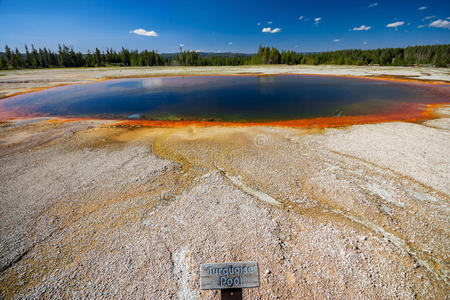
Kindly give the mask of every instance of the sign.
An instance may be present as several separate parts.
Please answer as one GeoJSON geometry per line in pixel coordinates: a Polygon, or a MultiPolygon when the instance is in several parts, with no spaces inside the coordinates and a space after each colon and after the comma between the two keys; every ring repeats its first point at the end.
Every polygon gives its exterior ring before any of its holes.
{"type": "Polygon", "coordinates": [[[235,289],[259,287],[259,277],[258,262],[232,262],[230,263],[213,263],[201,264],[200,269],[200,287],[202,290],[223,289],[235,289]]]}

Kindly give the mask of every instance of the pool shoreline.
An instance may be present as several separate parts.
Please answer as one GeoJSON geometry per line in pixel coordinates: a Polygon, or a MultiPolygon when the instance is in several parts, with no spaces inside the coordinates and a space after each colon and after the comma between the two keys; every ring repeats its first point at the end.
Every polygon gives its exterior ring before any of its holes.
{"type": "Polygon", "coordinates": [[[106,77],[97,79],[89,79],[89,82],[81,82],[63,83],[55,85],[36,88],[25,91],[15,93],[5,96],[0,96],[0,101],[13,97],[25,94],[33,93],[50,89],[55,88],[73,85],[80,85],[96,83],[112,80],[127,79],[136,79],[155,78],[162,77],[166,78],[171,77],[217,77],[224,76],[222,77],[253,76],[276,76],[280,75],[307,76],[339,77],[350,78],[374,80],[408,83],[414,84],[445,85],[450,85],[450,82],[441,80],[414,79],[406,76],[407,75],[394,75],[372,76],[364,76],[341,74],[325,74],[303,73],[267,73],[259,74],[251,73],[229,74],[222,74],[220,73],[216,74],[210,73],[212,74],[185,74],[181,75],[173,74],[161,74],[141,75],[119,76],[106,77]]]}
{"type": "MultiPolygon", "coordinates": [[[[435,104],[426,104],[424,109],[410,114],[380,114],[352,116],[321,117],[279,121],[259,122],[237,122],[185,120],[174,121],[166,120],[139,120],[117,119],[107,119],[87,117],[86,118],[74,117],[35,115],[26,117],[13,117],[2,120],[0,114],[0,122],[8,122],[16,120],[25,120],[37,118],[48,118],[48,122],[57,122],[98,121],[111,122],[104,127],[131,127],[180,128],[192,126],[200,128],[213,127],[275,127],[298,128],[332,128],[345,127],[354,125],[375,124],[393,122],[404,122],[417,123],[429,120],[437,119],[441,117],[438,112],[439,109],[450,106],[450,103],[437,103],[435,104]]],[[[411,103],[417,106],[422,106],[425,104],[415,103],[411,103]]]]}
{"type": "MultiPolygon", "coordinates": [[[[428,104],[416,102],[405,104],[406,111],[359,115],[305,118],[271,121],[244,121],[198,120],[137,120],[109,118],[83,117],[71,117],[60,115],[49,115],[33,113],[28,113],[21,110],[5,110],[0,113],[0,120],[5,121],[16,119],[26,119],[40,117],[71,121],[84,120],[95,120],[112,121],[116,122],[112,126],[130,126],[165,127],[169,128],[190,126],[201,127],[210,127],[214,126],[231,127],[266,126],[302,128],[323,128],[342,127],[359,124],[371,124],[400,121],[409,122],[419,122],[436,118],[435,110],[439,108],[450,104],[447,102],[439,102],[428,104]]],[[[406,75],[394,75],[364,76],[345,74],[325,74],[303,73],[256,73],[246,72],[242,73],[225,74],[223,73],[213,74],[145,74],[126,76],[107,76],[95,79],[87,79],[89,82],[78,82],[62,83],[55,86],[49,86],[41,87],[26,91],[15,93],[5,97],[0,98],[0,106],[3,100],[16,96],[49,90],[55,88],[83,84],[88,84],[114,80],[157,78],[203,77],[239,77],[244,76],[248,77],[253,76],[257,77],[276,76],[296,76],[352,78],[366,80],[373,80],[389,82],[399,82],[405,84],[428,86],[432,88],[437,85],[441,85],[445,86],[450,85],[449,81],[418,79],[411,78],[406,75]]]]}

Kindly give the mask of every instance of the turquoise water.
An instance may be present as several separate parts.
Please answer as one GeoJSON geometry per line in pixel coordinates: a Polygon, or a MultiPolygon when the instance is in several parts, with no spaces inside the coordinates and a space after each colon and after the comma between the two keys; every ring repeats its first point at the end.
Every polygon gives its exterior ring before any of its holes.
{"type": "Polygon", "coordinates": [[[347,115],[365,115],[395,110],[400,112],[406,104],[414,102],[423,103],[450,102],[448,86],[433,87],[428,85],[423,85],[354,78],[296,75],[279,75],[275,76],[200,76],[129,79],[121,79],[89,84],[73,85],[12,97],[0,101],[1,109],[8,110],[34,116],[52,116],[163,120],[209,120],[232,121],[267,121],[347,115]]]}

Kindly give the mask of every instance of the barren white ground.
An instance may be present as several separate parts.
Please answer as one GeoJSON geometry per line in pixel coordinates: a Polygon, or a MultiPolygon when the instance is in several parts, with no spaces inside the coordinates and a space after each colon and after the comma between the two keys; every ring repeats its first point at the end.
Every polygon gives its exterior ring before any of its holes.
{"type": "Polygon", "coordinates": [[[442,118],[418,124],[398,122],[324,130],[263,127],[231,128],[128,128],[110,127],[99,121],[54,122],[43,119],[26,120],[2,124],[0,132],[0,298],[195,299],[218,299],[218,292],[199,290],[199,265],[204,262],[258,261],[260,266],[261,287],[244,291],[245,299],[292,299],[307,298],[356,299],[426,298],[444,299],[448,296],[450,169],[450,109],[442,109],[442,118]]]}

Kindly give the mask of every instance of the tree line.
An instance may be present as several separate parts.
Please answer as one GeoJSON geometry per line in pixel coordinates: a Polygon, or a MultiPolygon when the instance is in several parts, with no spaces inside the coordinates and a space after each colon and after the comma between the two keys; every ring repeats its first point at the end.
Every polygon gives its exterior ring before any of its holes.
{"type": "Polygon", "coordinates": [[[432,65],[438,67],[449,67],[450,61],[450,45],[417,46],[402,48],[392,48],[368,50],[353,49],[309,54],[301,54],[290,51],[282,51],[278,62],[284,64],[301,64],[318,65],[322,64],[341,65],[371,65],[396,66],[432,65]]]}
{"type": "Polygon", "coordinates": [[[227,54],[217,55],[209,55],[201,54],[195,51],[185,51],[180,48],[180,52],[173,57],[161,55],[155,51],[145,51],[130,50],[123,48],[118,52],[112,49],[102,51],[97,48],[84,54],[80,52],[75,52],[73,48],[65,45],[60,45],[56,53],[44,47],[37,49],[32,45],[30,49],[25,45],[25,53],[20,53],[17,47],[14,51],[5,45],[5,53],[0,53],[0,69],[48,68],[53,67],[93,67],[116,66],[166,66],[170,65],[193,66],[228,66],[266,64],[282,64],[295,65],[299,64],[318,65],[322,64],[343,65],[372,65],[395,66],[431,65],[439,67],[449,67],[450,61],[450,44],[444,45],[418,46],[403,48],[391,48],[368,50],[353,49],[315,53],[300,53],[292,51],[280,51],[276,48],[272,48],[260,46],[256,54],[252,55],[227,54]]]}
{"type": "Polygon", "coordinates": [[[249,60],[250,56],[235,55],[231,54],[227,55],[207,55],[201,56],[198,52],[194,51],[184,51],[180,47],[180,52],[176,56],[174,62],[175,65],[188,66],[231,66],[244,65],[249,64],[249,60]]]}
{"type": "Polygon", "coordinates": [[[21,54],[17,48],[13,51],[6,45],[4,54],[0,54],[0,69],[14,69],[37,68],[62,67],[89,67],[120,66],[159,66],[166,65],[170,62],[154,51],[149,51],[145,50],[140,52],[136,50],[132,51],[123,48],[118,52],[112,49],[107,49],[105,53],[97,48],[93,51],[88,51],[85,55],[80,52],[75,52],[73,48],[65,45],[59,46],[58,52],[54,52],[46,48],[40,49],[36,49],[33,44],[30,49],[25,45],[25,54],[21,54]]]}

